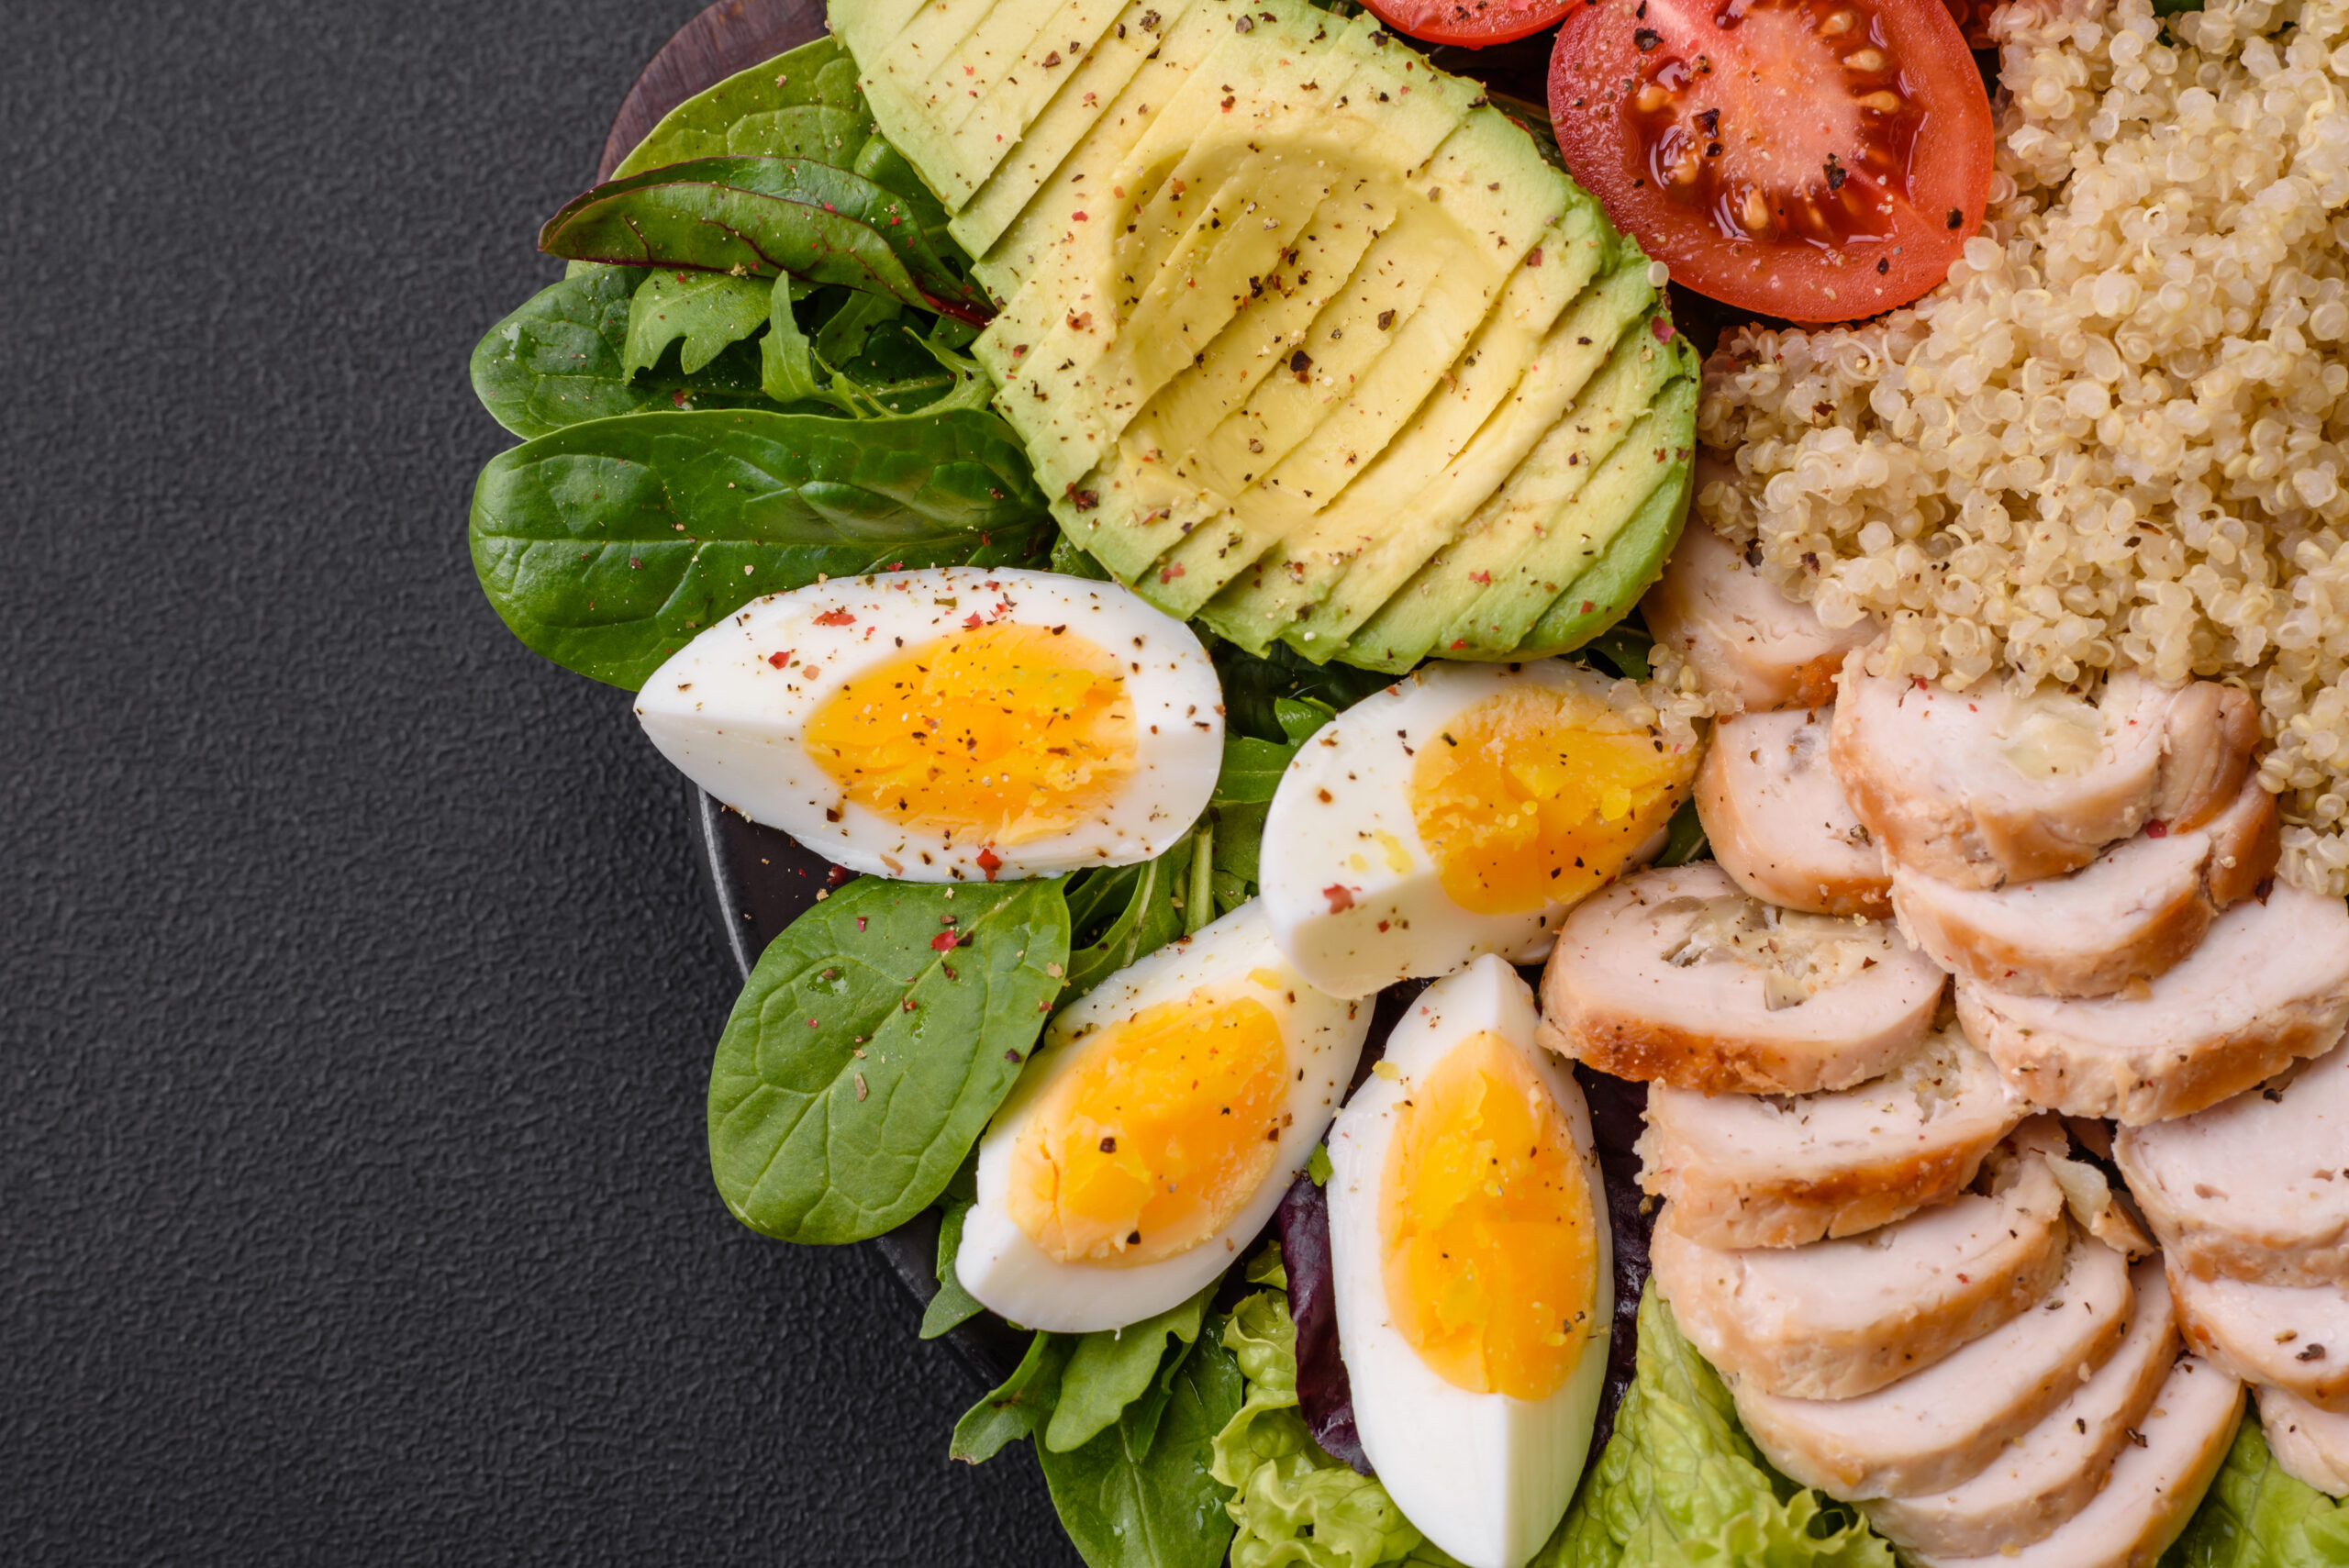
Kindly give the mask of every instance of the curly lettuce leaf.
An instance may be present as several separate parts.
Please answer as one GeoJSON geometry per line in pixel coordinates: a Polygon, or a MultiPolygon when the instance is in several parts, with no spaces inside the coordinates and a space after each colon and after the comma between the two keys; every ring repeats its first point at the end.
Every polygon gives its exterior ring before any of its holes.
{"type": "Polygon", "coordinates": [[[2286,1474],[2277,1463],[2257,1420],[2242,1422],[2229,1455],[2194,1518],[2162,1560],[2162,1568],[2335,1568],[2349,1562],[2349,1502],[2340,1502],[2286,1474]]]}
{"type": "Polygon", "coordinates": [[[1636,1376],[1619,1413],[1614,1434],[1558,1532],[1534,1561],[1534,1568],[1895,1568],[1892,1550],[1849,1510],[1812,1491],[1798,1489],[1771,1471],[1737,1422],[1731,1397],[1718,1375],[1680,1335],[1668,1308],[1651,1284],[1641,1302],[1636,1376]]]}
{"type": "Polygon", "coordinates": [[[1373,1568],[1392,1562],[1447,1566],[1454,1561],[1425,1541],[1375,1480],[1360,1475],[1315,1444],[1297,1407],[1295,1331],[1275,1252],[1250,1269],[1250,1278],[1269,1280],[1276,1286],[1242,1299],[1221,1336],[1247,1381],[1246,1401],[1214,1440],[1210,1474],[1235,1493],[1227,1507],[1238,1529],[1230,1549],[1230,1568],[1373,1568]]]}

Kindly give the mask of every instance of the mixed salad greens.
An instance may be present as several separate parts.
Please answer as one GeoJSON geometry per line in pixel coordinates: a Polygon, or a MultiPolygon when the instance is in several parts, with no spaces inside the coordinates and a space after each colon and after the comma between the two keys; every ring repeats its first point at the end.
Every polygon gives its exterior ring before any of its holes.
{"type": "MultiPolygon", "coordinates": [[[[472,362],[482,404],[521,440],[482,474],[471,518],[473,557],[490,602],[524,644],[571,671],[632,690],[686,642],[758,597],[843,577],[944,565],[1031,567],[1099,580],[1109,575],[1058,528],[1022,441],[989,406],[996,382],[967,351],[991,306],[938,201],[874,124],[846,49],[826,38],[720,83],[671,113],[609,180],[555,214],[540,239],[571,271],[488,332],[472,362]]],[[[831,891],[762,954],[716,1048],[707,1105],[712,1171],[729,1210],[763,1235],[818,1245],[863,1241],[940,1208],[939,1287],[920,1331],[943,1335],[982,1312],[952,1270],[974,1191],[974,1146],[1060,1006],[1255,896],[1267,803],[1297,749],[1390,675],[1309,659],[1276,639],[1258,652],[1209,638],[1227,714],[1222,768],[1206,814],[1153,860],[1055,878],[952,884],[863,878],[831,891]]],[[[1072,1540],[1094,1568],[1450,1563],[1344,1450],[1343,1400],[1310,1386],[1336,1359],[1326,1311],[1301,1348],[1289,1268],[1274,1240],[1182,1305],[1121,1330],[1036,1334],[1017,1370],[956,1425],[950,1451],[973,1463],[1028,1440],[1072,1540]]],[[[1762,1568],[1889,1568],[1893,1552],[1852,1510],[1774,1473],[1739,1427],[1730,1397],[1650,1288],[1637,1304],[1636,1362],[1602,1451],[1538,1563],[1549,1568],[1716,1563],[1762,1568]]],[[[2290,1568],[2349,1562],[2349,1511],[2276,1471],[2255,1423],[2246,1422],[2211,1498],[2166,1561],[2197,1568],[2290,1568]]],[[[1644,637],[1628,625],[1590,641],[1582,655],[1613,674],[1645,676],[1644,637]]],[[[1675,818],[1667,862],[1703,852],[1691,811],[1675,818]]],[[[1329,1177],[1319,1150],[1298,1194],[1329,1177]]]]}

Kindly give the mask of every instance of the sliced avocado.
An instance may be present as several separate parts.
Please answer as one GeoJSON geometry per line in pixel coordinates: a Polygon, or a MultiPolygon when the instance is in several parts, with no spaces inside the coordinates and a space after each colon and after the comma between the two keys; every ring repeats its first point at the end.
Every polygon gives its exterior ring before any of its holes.
{"type": "Polygon", "coordinates": [[[1249,279],[1273,271],[1331,177],[1327,168],[1296,159],[1278,164],[1251,154],[1200,204],[1193,222],[1146,278],[1138,295],[1121,293],[1132,272],[1118,279],[1108,300],[1082,288],[1041,350],[1030,352],[1015,380],[997,395],[997,406],[1027,442],[1040,484],[1050,494],[1063,490],[1091,470],[1103,428],[1122,428],[1131,413],[1177,373],[1191,365],[1250,298],[1249,279]]]}
{"type": "Polygon", "coordinates": [[[953,90],[944,81],[948,64],[967,39],[997,6],[1040,14],[1052,0],[929,0],[896,38],[878,49],[858,48],[854,52],[861,71],[860,83],[883,129],[919,169],[936,162],[935,150],[953,90]]]}
{"type": "Polygon", "coordinates": [[[1417,308],[1378,330],[1378,290],[1360,308],[1330,363],[1308,365],[1304,377],[1276,378],[1265,384],[1272,409],[1253,410],[1291,449],[1243,495],[1245,501],[1169,551],[1185,568],[1176,579],[1187,592],[1169,603],[1170,613],[1194,611],[1276,543],[1308,528],[1407,426],[1435,389],[1447,379],[1520,261],[1568,208],[1573,186],[1542,164],[1521,132],[1488,109],[1478,109],[1410,183],[1414,199],[1372,250],[1425,293],[1417,308]],[[1316,393],[1341,395],[1336,406],[1297,406],[1316,393]]]}
{"type": "Polygon", "coordinates": [[[1229,28],[1241,0],[1132,0],[1083,63],[1062,83],[1022,135],[1011,139],[992,172],[955,216],[954,238],[980,261],[975,270],[983,284],[1000,299],[1011,299],[1040,261],[1041,249],[1063,231],[1071,203],[1089,174],[1097,188],[1229,28]]]}
{"type": "MultiPolygon", "coordinates": [[[[1102,396],[1099,387],[1072,387],[1069,401],[1052,412],[1056,435],[1067,437],[1050,473],[1055,489],[1091,463],[1107,462],[1130,419],[1151,415],[1129,446],[1176,454],[1200,484],[1231,496],[1268,473],[1361,387],[1372,363],[1420,328],[1377,329],[1381,313],[1412,317],[1431,274],[1417,262],[1425,242],[1387,220],[1419,201],[1408,182],[1468,110],[1469,84],[1432,76],[1415,54],[1359,45],[1368,62],[1342,96],[1392,93],[1397,109],[1376,116],[1339,108],[1262,126],[1249,139],[1264,172],[1243,187],[1252,202],[1230,244],[1194,275],[1166,274],[1161,286],[1205,322],[1224,316],[1222,330],[1202,346],[1197,330],[1178,335],[1141,309],[1120,318],[1119,343],[1104,366],[1130,354],[1145,373],[1102,396]],[[1305,256],[1323,229],[1359,235],[1364,221],[1383,227],[1340,294],[1302,331],[1275,346],[1261,322],[1241,318],[1269,277],[1316,268],[1305,256]],[[1303,224],[1294,223],[1280,186],[1309,169],[1322,172],[1321,197],[1303,224]],[[1236,413],[1224,392],[1244,381],[1252,391],[1236,413]],[[1207,297],[1210,289],[1228,291],[1237,308],[1224,312],[1207,297]],[[1419,77],[1423,90],[1407,99],[1408,75],[1419,77]],[[1184,395],[1195,384],[1216,395],[1203,399],[1184,395]],[[1250,369],[1226,376],[1235,358],[1250,369]]],[[[1167,523],[1170,540],[1212,514],[1177,511],[1167,523]]],[[[1343,62],[1330,58],[1316,74],[1328,91],[1346,71],[1343,62]]]]}
{"type": "MultiPolygon", "coordinates": [[[[1469,524],[1456,542],[1428,562],[1348,639],[1348,660],[1372,668],[1406,670],[1431,652],[1453,658],[1509,656],[1478,611],[1486,605],[1493,582],[1509,573],[1554,529],[1568,559],[1548,579],[1561,593],[1660,484],[1671,483],[1681,462],[1655,463],[1652,451],[1672,429],[1677,410],[1654,411],[1650,402],[1686,380],[1677,356],[1644,353],[1636,339],[1648,329],[1643,323],[1631,328],[1603,371],[1552,434],[1469,524]]],[[[1535,615],[1556,595],[1553,592],[1536,606],[1535,615]]]]}
{"type": "MultiPolygon", "coordinates": [[[[1520,515],[1549,510],[1522,551],[1505,569],[1489,571],[1491,584],[1438,636],[1442,647],[1466,642],[1461,657],[1507,657],[1561,594],[1601,558],[1637,504],[1625,498],[1659,487],[1687,464],[1690,438],[1679,434],[1682,422],[1693,426],[1697,379],[1693,364],[1672,369],[1673,355],[1660,354],[1653,367],[1662,378],[1651,384],[1649,412],[1575,495],[1560,484],[1553,453],[1537,451],[1510,501],[1520,515]]],[[[1559,431],[1570,431],[1577,420],[1561,421],[1559,431]]]]}
{"type": "Polygon", "coordinates": [[[1563,225],[1540,268],[1520,267],[1502,305],[1520,294],[1551,305],[1541,279],[1554,267],[1559,280],[1571,283],[1603,264],[1609,269],[1546,325],[1522,326],[1495,311],[1445,384],[1351,490],[1351,499],[1284,544],[1281,562],[1234,589],[1219,608],[1218,622],[1264,639],[1276,635],[1304,651],[1338,645],[1466,526],[1477,508],[1500,487],[1606,361],[1615,342],[1654,300],[1643,257],[1619,242],[1592,208],[1584,208],[1563,225]]]}
{"type": "MultiPolygon", "coordinates": [[[[1381,343],[1376,314],[1346,307],[1366,295],[1399,314],[1415,310],[1431,278],[1427,271],[1366,256],[1392,223],[1400,204],[1392,192],[1364,192],[1317,213],[1286,268],[1261,280],[1268,290],[1287,290],[1270,311],[1259,305],[1237,317],[1191,370],[1163,388],[1119,437],[1118,454],[1084,483],[1097,487],[1117,472],[1132,475],[1131,505],[1142,513],[1118,532],[1119,555],[1133,576],[1172,545],[1224,518],[1236,496],[1271,468],[1344,398],[1344,391],[1309,385],[1315,367],[1333,363],[1353,322],[1355,349],[1375,353],[1381,343]],[[1275,427],[1265,418],[1272,383],[1308,395],[1276,404],[1295,418],[1291,427],[1275,427]]],[[[1196,591],[1188,585],[1168,600],[1194,603],[1196,591]]]]}
{"type": "Polygon", "coordinates": [[[1651,333],[1645,260],[1504,115],[1358,17],[1343,22],[1298,0],[1173,0],[1109,11],[1110,0],[843,0],[857,14],[845,27],[887,130],[956,212],[940,219],[980,258],[976,275],[1006,306],[977,345],[1064,533],[1151,599],[1260,648],[1285,640],[1309,658],[1397,669],[1444,640],[1462,657],[1519,657],[1538,639],[1588,636],[1621,607],[1616,589],[1644,580],[1686,507],[1696,379],[1687,351],[1651,333]]]}
{"type": "Polygon", "coordinates": [[[948,61],[945,84],[955,104],[940,118],[944,145],[932,162],[933,180],[952,208],[963,206],[1022,137],[1058,87],[1080,70],[1089,53],[1117,24],[1125,0],[1064,0],[1037,27],[1028,6],[999,6],[965,43],[962,57],[948,61]]]}
{"type": "MultiPolygon", "coordinates": [[[[827,21],[832,32],[862,66],[875,60],[925,8],[928,0],[829,0],[827,21]]],[[[894,139],[896,132],[885,118],[881,128],[894,139]]]]}
{"type": "MultiPolygon", "coordinates": [[[[1598,562],[1564,591],[1527,635],[1523,649],[1509,656],[1531,658],[1578,649],[1615,625],[1661,575],[1666,559],[1683,532],[1693,493],[1693,467],[1675,464],[1674,479],[1653,491],[1638,511],[1619,530],[1598,562]]],[[[1691,384],[1686,395],[1693,413],[1698,388],[1691,384]]]]}
{"type": "MultiPolygon", "coordinates": [[[[1239,34],[1226,32],[1196,72],[1188,73],[1115,161],[1071,170],[1038,200],[1052,212],[1058,235],[1032,249],[1021,271],[1022,283],[975,351],[1002,384],[1028,354],[1055,366],[1076,351],[1070,322],[1102,304],[1149,289],[1182,242],[1190,257],[1226,237],[1219,219],[1213,231],[1188,232],[1252,152],[1242,139],[1224,135],[1235,107],[1243,122],[1265,116],[1266,105],[1252,92],[1245,105],[1220,106],[1233,93],[1211,91],[1205,72],[1219,80],[1241,75],[1255,53],[1239,34]],[[1125,285],[1115,295],[1103,292],[1119,281],[1125,285]]],[[[1286,44],[1299,50],[1325,49],[1331,33],[1321,13],[1282,0],[1288,15],[1278,27],[1286,44]]],[[[1101,329],[1079,357],[1088,363],[1109,340],[1108,324],[1132,305],[1127,301],[1098,312],[1101,329]]],[[[1310,56],[1297,64],[1309,73],[1310,56]]]]}
{"type": "Polygon", "coordinates": [[[1008,388],[1000,406],[1014,424],[1041,434],[1030,446],[1041,485],[1051,495],[1085,476],[1136,413],[1174,376],[1189,370],[1253,295],[1251,282],[1276,271],[1353,168],[1349,151],[1320,138],[1293,134],[1319,117],[1286,108],[1266,113],[1270,93],[1248,102],[1249,76],[1261,70],[1295,91],[1297,77],[1343,73],[1344,61],[1273,42],[1244,51],[1242,61],[1211,60],[1193,79],[1212,129],[1190,139],[1177,101],[1118,172],[1118,183],[1140,206],[1113,206],[1108,241],[1088,233],[1067,250],[1064,263],[1037,272],[1015,303],[1005,335],[1025,332],[1023,301],[1038,296],[1052,302],[1058,317],[1025,358],[1019,389],[1008,388]],[[1187,209],[1191,224],[1172,245],[1161,245],[1174,218],[1187,209]],[[1188,142],[1170,169],[1163,156],[1177,135],[1188,142]],[[1196,194],[1203,185],[1215,193],[1202,205],[1196,194]]]}

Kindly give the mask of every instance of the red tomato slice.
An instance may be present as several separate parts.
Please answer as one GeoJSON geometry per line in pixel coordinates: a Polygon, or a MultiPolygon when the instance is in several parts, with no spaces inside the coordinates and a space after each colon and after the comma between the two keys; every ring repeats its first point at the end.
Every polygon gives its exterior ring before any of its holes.
{"type": "Polygon", "coordinates": [[[1559,33],[1550,72],[1551,114],[1565,161],[1615,221],[1687,287],[1737,307],[1803,322],[1854,320],[1909,302],[1940,282],[1982,219],[1994,154],[1992,117],[1976,67],[1942,0],[1577,0],[1559,33]]]}
{"type": "Polygon", "coordinates": [[[1574,0],[1363,0],[1367,8],[1394,29],[1426,42],[1479,48],[1522,39],[1555,23],[1574,0]]]}

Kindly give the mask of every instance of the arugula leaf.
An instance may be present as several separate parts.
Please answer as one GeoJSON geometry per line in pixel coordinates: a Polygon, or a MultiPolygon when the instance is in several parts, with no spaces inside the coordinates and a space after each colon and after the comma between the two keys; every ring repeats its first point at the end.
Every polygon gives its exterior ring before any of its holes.
{"type": "Polygon", "coordinates": [[[506,428],[528,440],[581,422],[649,410],[766,406],[752,350],[726,350],[696,373],[683,374],[665,361],[632,376],[625,365],[634,293],[646,275],[640,270],[589,266],[542,291],[488,331],[470,361],[473,385],[484,408],[506,428]]]}
{"type": "Polygon", "coordinates": [[[1037,1454],[1062,1523],[1089,1568],[1218,1568],[1233,1530],[1224,1507],[1228,1493],[1209,1472],[1214,1437],[1233,1418],[1242,1401],[1240,1369],[1214,1334],[1204,1334],[1189,1354],[1183,1357],[1152,1440],[1144,1441],[1132,1427],[1132,1409],[1090,1441],[1064,1453],[1044,1447],[1037,1454]]]}
{"type": "Polygon", "coordinates": [[[1210,639],[1208,646],[1223,688],[1228,728],[1241,734],[1276,740],[1287,735],[1275,710],[1277,698],[1312,698],[1339,712],[1396,681],[1394,675],[1357,669],[1336,662],[1317,666],[1280,642],[1273,643],[1264,656],[1255,656],[1233,644],[1210,639]]]}
{"type": "Polygon", "coordinates": [[[865,139],[870,121],[856,79],[856,66],[843,45],[826,36],[735,74],[685,101],[665,116],[615,170],[616,178],[694,159],[733,153],[810,157],[847,164],[865,139]]]}
{"type": "Polygon", "coordinates": [[[707,1104],[712,1171],[727,1207],[747,1226],[780,1240],[825,1243],[867,1240],[898,1225],[937,1200],[1018,1075],[1060,984],[1052,972],[1067,958],[1067,914],[1058,883],[1042,881],[946,887],[864,877],[805,913],[776,938],[756,964],[716,1050],[707,1104]],[[951,929],[963,944],[941,952],[932,943],[951,929]]]}
{"type": "Polygon", "coordinates": [[[902,317],[905,307],[896,301],[878,295],[853,293],[829,317],[813,339],[816,352],[829,364],[843,364],[862,354],[875,328],[902,317]]]}
{"type": "Polygon", "coordinates": [[[522,641],[557,664],[632,690],[696,633],[756,596],[885,568],[1025,562],[1041,552],[1050,523],[1018,439],[994,416],[967,410],[861,421],[741,409],[724,413],[657,413],[567,427],[500,454],[483,472],[470,517],[473,564],[491,604],[522,641]]]}
{"type": "Polygon", "coordinates": [[[950,1202],[942,1214],[936,1262],[936,1276],[940,1288],[926,1307],[918,1336],[925,1340],[939,1338],[984,1311],[984,1307],[961,1284],[954,1265],[969,1212],[974,1205],[969,1201],[950,1202]]]}
{"type": "Polygon", "coordinates": [[[1186,834],[1157,859],[1125,867],[1089,871],[1072,880],[1069,895],[1074,931],[1093,939],[1071,953],[1066,976],[1068,998],[1081,997],[1110,975],[1185,934],[1183,904],[1191,868],[1191,836],[1186,834]]]}
{"type": "Polygon", "coordinates": [[[2244,1419],[2209,1494],[2181,1536],[2162,1559],[2162,1568],[2335,1568],[2349,1562],[2349,1501],[2339,1502],[2281,1472],[2257,1420],[2244,1419]]]}
{"type": "Polygon", "coordinates": [[[670,344],[682,341],[679,363],[687,376],[701,370],[729,345],[749,338],[768,321],[770,287],[762,282],[718,274],[655,270],[644,278],[631,302],[623,369],[629,379],[656,365],[670,344]]]}
{"type": "Polygon", "coordinates": [[[1557,1534],[1533,1559],[1532,1568],[1895,1568],[1892,1549],[1849,1509],[1772,1473],[1738,1423],[1731,1396],[1720,1378],[1679,1333],[1669,1309],[1650,1284],[1639,1310],[1637,1373],[1618,1415],[1613,1435],[1557,1534]]]}
{"type": "Polygon", "coordinates": [[[955,1426],[949,1457],[974,1464],[986,1462],[1010,1442],[1028,1439],[1050,1418],[1058,1396],[1063,1371],[1075,1345],[1072,1337],[1038,1332],[1020,1363],[1006,1382],[970,1408],[955,1426]]]}
{"type": "MultiPolygon", "coordinates": [[[[1151,1318],[1119,1330],[1103,1330],[1081,1336],[1063,1372],[1059,1400],[1045,1435],[1046,1449],[1063,1453],[1085,1444],[1118,1419],[1158,1385],[1170,1338],[1179,1347],[1189,1347],[1197,1339],[1215,1286],[1211,1284],[1193,1298],[1151,1318]]],[[[1137,1446],[1145,1452],[1150,1444],[1148,1434],[1136,1430],[1137,1446]]],[[[1158,1417],[1147,1415],[1147,1425],[1154,1429],[1158,1417]]]]}
{"type": "Polygon", "coordinates": [[[992,314],[985,295],[956,274],[921,232],[917,206],[886,188],[843,168],[803,157],[729,156],[692,159],[607,182],[572,200],[542,227],[539,245],[551,255],[632,266],[664,266],[769,279],[781,274],[884,295],[918,308],[980,322],[992,314]]]}

